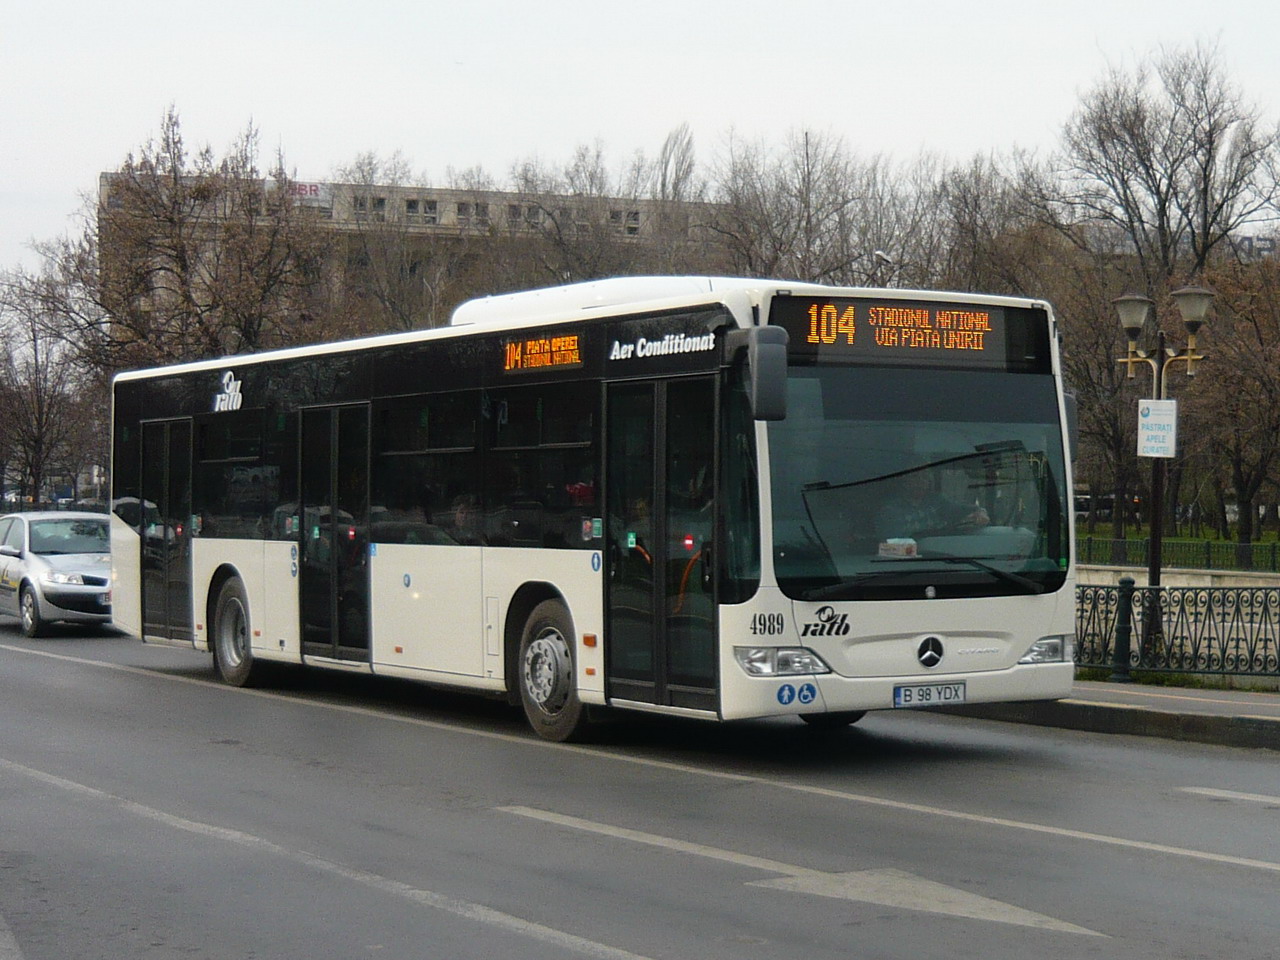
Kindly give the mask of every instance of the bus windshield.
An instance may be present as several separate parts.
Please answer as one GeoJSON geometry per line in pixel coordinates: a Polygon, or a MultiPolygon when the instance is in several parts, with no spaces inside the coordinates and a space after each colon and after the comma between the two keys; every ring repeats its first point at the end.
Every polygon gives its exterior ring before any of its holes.
{"type": "Polygon", "coordinates": [[[769,426],[775,575],[780,586],[791,598],[806,600],[899,599],[1037,594],[1061,588],[1068,566],[1067,496],[1056,390],[1051,375],[993,371],[811,365],[789,368],[787,418],[769,426]]]}

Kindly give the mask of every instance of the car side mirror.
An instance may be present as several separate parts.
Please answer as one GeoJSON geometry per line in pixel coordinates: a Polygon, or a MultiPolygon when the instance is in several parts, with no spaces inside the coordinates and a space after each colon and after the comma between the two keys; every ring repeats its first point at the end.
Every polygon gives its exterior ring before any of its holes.
{"type": "Polygon", "coordinates": [[[7,545],[0,545],[0,555],[12,558],[16,558],[20,556],[20,552],[18,548],[7,545]]]}

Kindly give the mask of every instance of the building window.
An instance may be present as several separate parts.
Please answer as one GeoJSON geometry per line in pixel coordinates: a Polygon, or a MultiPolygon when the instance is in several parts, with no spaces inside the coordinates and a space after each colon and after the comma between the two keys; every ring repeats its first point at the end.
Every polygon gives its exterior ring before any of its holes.
{"type": "Polygon", "coordinates": [[[610,226],[615,230],[630,236],[638,235],[640,227],[640,214],[638,210],[625,211],[612,208],[609,212],[610,226]]]}
{"type": "Polygon", "coordinates": [[[354,219],[358,221],[371,221],[382,222],[386,220],[387,197],[374,197],[358,195],[353,198],[354,219]]]}
{"type": "Polygon", "coordinates": [[[485,202],[458,202],[457,207],[457,224],[462,227],[473,226],[484,228],[488,226],[490,221],[489,204],[485,202]]]}
{"type": "Polygon", "coordinates": [[[420,203],[418,199],[405,199],[405,218],[408,223],[420,223],[420,203]]]}

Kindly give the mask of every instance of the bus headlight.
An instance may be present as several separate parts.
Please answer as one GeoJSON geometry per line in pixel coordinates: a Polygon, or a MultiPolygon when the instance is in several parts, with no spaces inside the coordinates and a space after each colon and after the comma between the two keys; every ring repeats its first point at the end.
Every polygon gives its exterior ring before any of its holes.
{"type": "Polygon", "coordinates": [[[1074,658],[1074,635],[1062,635],[1045,637],[1038,640],[1032,645],[1018,662],[1020,664],[1035,664],[1067,661],[1074,658]]]}
{"type": "Polygon", "coordinates": [[[831,669],[817,654],[807,648],[797,647],[734,647],[735,659],[745,672],[752,676],[789,676],[830,673],[831,669]]]}

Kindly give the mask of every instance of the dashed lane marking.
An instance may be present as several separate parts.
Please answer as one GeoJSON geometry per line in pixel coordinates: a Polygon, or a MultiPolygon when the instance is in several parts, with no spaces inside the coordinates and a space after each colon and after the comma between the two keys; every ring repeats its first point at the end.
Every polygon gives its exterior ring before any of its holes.
{"type": "Polygon", "coordinates": [[[1181,792],[1208,797],[1214,799],[1243,801],[1273,805],[1280,805],[1280,796],[1233,791],[1211,788],[1189,787],[1179,788],[1181,792]]]}
{"type": "Polygon", "coordinates": [[[689,774],[704,778],[751,784],[859,804],[1068,839],[1280,874],[1280,862],[1248,858],[1078,830],[1059,826],[1022,821],[803,784],[717,770],[701,766],[623,754],[613,750],[587,746],[556,743],[527,735],[518,735],[471,728],[458,724],[408,717],[371,708],[306,699],[259,689],[248,689],[192,677],[178,676],[148,669],[2,644],[0,649],[151,678],[200,686],[232,695],[252,696],[298,705],[363,716],[501,742],[579,754],[597,759],[689,774]]]}
{"type": "MultiPolygon", "coordinates": [[[[0,758],[0,770],[24,776],[75,795],[110,804],[127,812],[172,828],[271,855],[431,908],[548,944],[575,954],[600,960],[651,960],[644,957],[493,909],[480,904],[413,887],[399,881],[338,863],[301,850],[290,849],[249,833],[186,819],[92,787],[0,758]]],[[[20,952],[6,953],[5,928],[0,921],[0,960],[22,960],[20,952]]]]}
{"type": "Polygon", "coordinates": [[[1049,931],[1098,936],[1106,936],[1091,930],[894,869],[876,869],[839,873],[830,873],[704,845],[522,806],[497,807],[502,812],[681,853],[709,858],[782,876],[778,878],[748,882],[750,886],[870,903],[894,908],[1030,927],[1049,931]]]}

